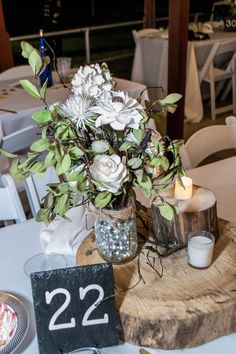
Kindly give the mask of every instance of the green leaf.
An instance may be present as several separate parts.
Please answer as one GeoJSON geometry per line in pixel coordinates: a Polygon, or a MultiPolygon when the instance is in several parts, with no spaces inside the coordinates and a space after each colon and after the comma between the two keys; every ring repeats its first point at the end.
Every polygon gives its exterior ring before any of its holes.
{"type": "Polygon", "coordinates": [[[167,158],[164,156],[162,156],[161,159],[161,166],[165,171],[168,170],[169,166],[169,162],[167,158]]]}
{"type": "Polygon", "coordinates": [[[61,196],[58,200],[56,204],[56,208],[57,212],[60,216],[64,216],[64,215],[69,208],[69,198],[68,194],[65,194],[61,196]]]}
{"type": "Polygon", "coordinates": [[[33,173],[39,173],[45,171],[45,168],[43,163],[41,162],[36,162],[28,169],[33,173]]]}
{"type": "Polygon", "coordinates": [[[62,155],[60,147],[58,144],[55,144],[51,145],[52,147],[55,146],[55,154],[56,160],[58,164],[61,163],[62,159],[62,155]]]}
{"type": "Polygon", "coordinates": [[[41,95],[36,86],[35,86],[28,80],[20,80],[20,83],[23,88],[32,96],[36,98],[41,98],[41,95]]]}
{"type": "Polygon", "coordinates": [[[152,159],[150,163],[151,165],[157,167],[155,166],[160,166],[161,164],[161,158],[159,157],[155,157],[157,158],[152,159]]]}
{"type": "Polygon", "coordinates": [[[56,163],[55,156],[55,152],[54,150],[50,150],[46,157],[44,161],[44,165],[47,169],[50,166],[54,165],[55,161],[56,163]]]}
{"type": "Polygon", "coordinates": [[[44,82],[42,87],[40,89],[40,94],[42,99],[45,100],[47,86],[48,82],[48,77],[44,82]]]}
{"type": "Polygon", "coordinates": [[[19,165],[18,166],[19,169],[23,169],[23,170],[28,168],[32,162],[36,159],[37,159],[38,155],[39,154],[35,154],[28,157],[28,158],[19,165]]]}
{"type": "Polygon", "coordinates": [[[40,139],[34,142],[30,147],[31,150],[37,152],[41,152],[47,150],[47,149],[49,146],[49,139],[47,138],[44,138],[40,139]]]}
{"type": "Polygon", "coordinates": [[[78,159],[82,156],[84,155],[84,153],[81,149],[76,146],[72,146],[74,147],[70,147],[68,150],[68,152],[73,160],[78,159]]]}
{"type": "Polygon", "coordinates": [[[69,154],[65,154],[62,158],[62,159],[61,163],[57,163],[56,170],[57,175],[60,175],[68,171],[71,165],[71,159],[69,154]]]}
{"type": "Polygon", "coordinates": [[[172,180],[174,175],[174,174],[175,173],[171,172],[167,174],[162,178],[161,179],[159,182],[159,184],[162,184],[167,182],[168,181],[172,180]]]}
{"type": "Polygon", "coordinates": [[[1,148],[0,149],[0,154],[4,155],[4,156],[9,158],[13,158],[17,157],[17,155],[9,152],[1,148]]]}
{"type": "Polygon", "coordinates": [[[70,173],[67,177],[69,182],[73,182],[82,183],[86,180],[86,175],[85,171],[78,171],[76,172],[70,173]]]}
{"type": "Polygon", "coordinates": [[[24,41],[22,41],[21,44],[22,52],[22,56],[27,59],[29,58],[30,54],[34,51],[34,47],[29,44],[28,42],[24,41]]]}
{"type": "Polygon", "coordinates": [[[149,176],[145,174],[142,181],[138,180],[139,185],[141,188],[143,192],[146,197],[150,197],[151,196],[152,182],[149,176]]]}
{"type": "Polygon", "coordinates": [[[32,117],[36,122],[41,124],[46,123],[52,120],[51,113],[49,110],[43,109],[45,110],[41,110],[33,114],[32,117]]]}
{"type": "Polygon", "coordinates": [[[169,104],[173,104],[175,103],[181,99],[182,95],[175,93],[173,93],[166,96],[166,97],[160,100],[160,103],[164,105],[169,104]]]}
{"type": "Polygon", "coordinates": [[[160,212],[163,217],[168,220],[172,220],[173,216],[174,216],[174,212],[172,206],[167,203],[164,202],[164,204],[160,206],[159,207],[160,212]]]}
{"type": "Polygon", "coordinates": [[[39,74],[43,65],[42,59],[39,53],[35,48],[30,54],[28,59],[31,67],[35,76],[39,74]]]}
{"type": "Polygon", "coordinates": [[[46,209],[47,207],[47,209],[52,207],[54,203],[54,199],[52,193],[49,192],[45,197],[44,200],[44,205],[46,209]]]}
{"type": "Polygon", "coordinates": [[[48,224],[50,223],[45,221],[47,220],[50,210],[45,208],[41,208],[37,214],[35,218],[37,222],[39,222],[43,221],[47,224],[48,224]]]}
{"type": "Polygon", "coordinates": [[[131,158],[128,162],[128,166],[129,166],[133,169],[137,169],[142,165],[143,161],[142,159],[138,158],[131,158]]]}
{"type": "Polygon", "coordinates": [[[142,142],[141,141],[143,137],[143,130],[139,129],[135,129],[134,131],[133,129],[133,134],[135,138],[138,142],[142,142]]]}
{"type": "Polygon", "coordinates": [[[104,208],[110,201],[112,197],[112,194],[109,192],[102,192],[98,194],[95,199],[95,207],[100,208],[104,208]]]}
{"type": "Polygon", "coordinates": [[[32,118],[38,123],[42,124],[50,122],[52,119],[51,112],[47,109],[43,109],[43,110],[36,112],[32,115],[32,118]]]}
{"type": "Polygon", "coordinates": [[[133,145],[133,143],[128,141],[124,142],[119,148],[120,151],[126,151],[132,147],[133,145]]]}
{"type": "Polygon", "coordinates": [[[173,104],[169,104],[171,105],[167,105],[166,108],[167,112],[172,113],[174,113],[176,111],[177,107],[177,105],[173,104]]]}

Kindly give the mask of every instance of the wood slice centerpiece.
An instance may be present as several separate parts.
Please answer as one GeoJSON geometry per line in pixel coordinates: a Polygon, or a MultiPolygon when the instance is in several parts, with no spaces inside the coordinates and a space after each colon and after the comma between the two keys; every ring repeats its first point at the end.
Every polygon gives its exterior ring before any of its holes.
{"type": "MultiPolygon", "coordinates": [[[[153,348],[173,349],[197,346],[213,339],[230,333],[236,330],[236,228],[233,224],[219,219],[219,237],[215,245],[212,266],[204,270],[197,270],[190,267],[187,263],[186,249],[182,249],[168,256],[160,259],[145,248],[146,243],[142,245],[142,250],[137,257],[127,264],[113,266],[116,291],[116,306],[120,320],[120,338],[128,342],[141,346],[149,346],[153,348]],[[139,272],[143,278],[140,282],[139,272]],[[155,263],[155,270],[151,267],[155,263]]],[[[104,262],[97,251],[93,232],[86,238],[77,251],[77,266],[104,262]]]]}
{"type": "MultiPolygon", "coordinates": [[[[218,236],[217,222],[216,199],[212,192],[202,187],[194,186],[192,198],[187,200],[181,200],[177,201],[179,213],[174,215],[173,219],[170,221],[164,218],[160,213],[158,206],[152,205],[153,223],[153,227],[155,235],[160,244],[169,246],[174,245],[187,245],[187,241],[189,232],[203,230],[210,232],[217,238],[218,236]]],[[[176,203],[173,197],[173,191],[170,191],[169,195],[165,198],[171,203],[176,203]]]]}

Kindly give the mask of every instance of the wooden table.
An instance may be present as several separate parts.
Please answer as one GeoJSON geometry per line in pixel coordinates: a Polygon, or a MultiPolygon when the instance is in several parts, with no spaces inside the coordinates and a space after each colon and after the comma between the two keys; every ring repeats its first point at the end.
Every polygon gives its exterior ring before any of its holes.
{"type": "MultiPolygon", "coordinates": [[[[137,345],[148,346],[154,348],[173,349],[197,346],[213,339],[236,331],[236,315],[235,311],[236,301],[236,226],[229,222],[219,219],[219,237],[215,246],[212,265],[209,269],[197,270],[190,267],[187,263],[186,248],[176,252],[165,258],[156,259],[155,271],[147,263],[147,250],[143,250],[146,246],[142,244],[143,255],[142,253],[129,263],[122,265],[113,265],[116,290],[116,306],[119,314],[121,327],[120,336],[126,341],[137,345]],[[139,275],[138,268],[140,266],[141,281],[139,275]]],[[[95,239],[93,233],[84,240],[77,253],[77,265],[85,265],[103,262],[96,249],[95,239]]],[[[150,253],[148,258],[152,264],[154,254],[150,253]]]]}

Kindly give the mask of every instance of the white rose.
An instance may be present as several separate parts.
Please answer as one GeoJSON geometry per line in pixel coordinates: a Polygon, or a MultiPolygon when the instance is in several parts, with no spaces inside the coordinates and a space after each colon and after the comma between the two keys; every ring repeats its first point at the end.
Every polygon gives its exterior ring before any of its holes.
{"type": "Polygon", "coordinates": [[[108,191],[112,193],[116,193],[120,188],[124,182],[128,180],[128,175],[126,167],[122,162],[118,155],[113,155],[109,156],[105,155],[97,155],[94,159],[93,163],[90,167],[90,172],[94,180],[101,183],[103,185],[96,188],[100,191],[108,191]]]}

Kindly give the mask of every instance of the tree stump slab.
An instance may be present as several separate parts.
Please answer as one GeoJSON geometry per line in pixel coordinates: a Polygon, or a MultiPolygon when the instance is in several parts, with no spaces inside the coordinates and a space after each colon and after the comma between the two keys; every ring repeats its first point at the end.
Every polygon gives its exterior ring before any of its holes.
{"type": "MultiPolygon", "coordinates": [[[[142,252],[130,262],[123,265],[113,265],[116,297],[116,307],[118,311],[120,320],[120,338],[130,343],[141,346],[148,346],[153,348],[174,349],[198,346],[215,338],[231,333],[236,330],[236,226],[229,222],[218,220],[219,237],[215,245],[212,266],[204,270],[197,270],[187,265],[187,253],[185,248],[166,257],[159,258],[145,248],[145,244],[142,244],[142,252]],[[142,277],[141,281],[139,275],[139,269],[142,277]],[[154,263],[155,270],[151,268],[154,263]]],[[[77,266],[104,262],[97,251],[93,232],[84,241],[77,252],[77,266]]]]}

